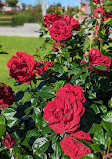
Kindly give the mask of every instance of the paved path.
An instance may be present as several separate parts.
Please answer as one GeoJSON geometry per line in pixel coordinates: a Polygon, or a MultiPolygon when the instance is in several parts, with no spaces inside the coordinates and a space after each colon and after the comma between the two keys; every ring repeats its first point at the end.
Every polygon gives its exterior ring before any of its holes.
{"type": "Polygon", "coordinates": [[[38,37],[39,35],[38,30],[39,32],[40,27],[41,28],[39,24],[35,23],[25,23],[24,26],[14,27],[0,27],[0,35],[11,36],[16,36],[31,37],[38,37]]]}
{"type": "MultiPolygon", "coordinates": [[[[0,27],[0,35],[11,36],[15,36],[30,37],[39,37],[40,33],[38,33],[39,29],[41,28],[39,24],[37,23],[25,23],[24,26],[12,27],[0,27]]],[[[110,38],[112,38],[112,34],[111,32],[110,38]]],[[[92,35],[90,35],[89,37],[90,39],[92,35]]],[[[86,31],[87,33],[87,30],[86,31]]]]}

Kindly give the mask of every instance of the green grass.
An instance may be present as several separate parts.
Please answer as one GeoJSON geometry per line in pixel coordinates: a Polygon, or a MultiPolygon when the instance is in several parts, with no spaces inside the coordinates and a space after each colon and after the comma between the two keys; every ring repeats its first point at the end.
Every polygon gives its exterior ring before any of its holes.
{"type": "Polygon", "coordinates": [[[46,50],[44,50],[40,49],[40,45],[41,47],[43,43],[44,45],[44,39],[42,38],[25,37],[12,37],[4,36],[0,36],[0,44],[3,43],[3,51],[9,54],[0,54],[0,82],[2,82],[8,85],[10,85],[15,92],[15,93],[21,89],[25,89],[28,85],[27,84],[23,84],[19,86],[15,87],[14,84],[16,81],[9,76],[9,71],[7,67],[7,63],[10,59],[11,57],[16,55],[16,52],[20,51],[25,52],[31,55],[38,54],[36,50],[39,49],[39,52],[42,58],[43,58],[45,54],[49,53],[50,49],[51,51],[51,47],[52,46],[48,45],[46,50]]]}

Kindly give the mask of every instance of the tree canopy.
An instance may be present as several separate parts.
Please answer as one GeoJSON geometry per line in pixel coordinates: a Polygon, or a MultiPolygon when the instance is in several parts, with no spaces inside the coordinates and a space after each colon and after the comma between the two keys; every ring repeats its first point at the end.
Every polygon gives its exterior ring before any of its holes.
{"type": "Polygon", "coordinates": [[[18,2],[18,0],[6,0],[6,4],[10,7],[15,7],[18,2]]]}

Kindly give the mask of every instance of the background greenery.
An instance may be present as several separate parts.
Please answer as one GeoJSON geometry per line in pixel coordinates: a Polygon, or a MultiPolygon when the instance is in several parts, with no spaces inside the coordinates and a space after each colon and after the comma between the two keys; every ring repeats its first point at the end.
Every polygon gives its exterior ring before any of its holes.
{"type": "MultiPolygon", "coordinates": [[[[11,86],[14,91],[16,92],[21,89],[25,89],[27,86],[27,84],[20,85],[16,87],[14,86],[15,80],[9,76],[9,71],[7,67],[7,63],[13,55],[14,57],[16,53],[16,52],[20,51],[25,52],[31,55],[39,55],[39,53],[42,59],[44,56],[44,54],[48,53],[51,49],[52,48],[50,44],[47,44],[46,48],[48,49],[44,50],[40,48],[43,44],[44,46],[44,38],[40,38],[26,37],[12,37],[4,36],[0,36],[0,44],[2,44],[2,49],[0,51],[0,82],[2,82],[6,84],[11,86]]],[[[36,56],[35,57],[36,59],[36,56]]]]}

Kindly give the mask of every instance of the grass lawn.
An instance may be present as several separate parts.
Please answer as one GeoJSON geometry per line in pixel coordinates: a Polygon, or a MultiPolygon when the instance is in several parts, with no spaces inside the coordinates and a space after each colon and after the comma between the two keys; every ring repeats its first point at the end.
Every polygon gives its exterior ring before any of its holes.
{"type": "Polygon", "coordinates": [[[0,54],[0,82],[2,82],[8,85],[10,85],[15,92],[19,91],[21,88],[24,89],[27,87],[27,84],[25,84],[15,87],[14,84],[15,80],[10,77],[9,75],[9,71],[7,67],[7,63],[12,56],[16,54],[17,51],[20,51],[25,52],[31,55],[38,54],[36,50],[39,49],[39,51],[41,55],[42,58],[45,54],[47,54],[51,50],[51,46],[49,45],[48,45],[46,50],[44,50],[40,49],[40,45],[41,47],[44,42],[44,39],[42,38],[25,37],[12,37],[4,36],[0,36],[0,44],[3,43],[3,51],[9,54],[0,54]]]}

